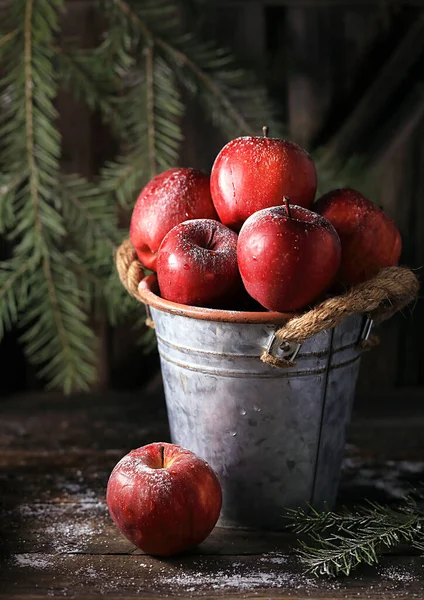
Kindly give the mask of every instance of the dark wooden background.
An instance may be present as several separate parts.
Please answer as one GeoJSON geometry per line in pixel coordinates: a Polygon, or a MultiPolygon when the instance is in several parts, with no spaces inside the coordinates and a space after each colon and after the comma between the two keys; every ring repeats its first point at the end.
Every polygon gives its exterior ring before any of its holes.
{"type": "MultiPolygon", "coordinates": [[[[202,2],[198,17],[207,22],[210,34],[234,49],[244,62],[253,64],[263,73],[272,95],[287,125],[287,136],[312,151],[323,148],[329,164],[361,156],[363,163],[359,171],[358,186],[373,190],[371,199],[382,206],[397,222],[402,234],[404,246],[402,262],[420,271],[424,260],[424,3],[420,0],[222,0],[202,2]]],[[[421,349],[424,332],[424,303],[420,300],[413,310],[395,317],[380,329],[381,346],[364,356],[358,390],[370,394],[396,387],[406,388],[423,386],[424,380],[424,354],[421,349]]],[[[96,115],[91,115],[87,108],[61,93],[58,100],[61,117],[60,126],[64,141],[63,167],[67,170],[93,175],[110,151],[111,144],[96,115]]],[[[96,324],[104,342],[100,366],[100,388],[137,387],[157,366],[157,359],[144,357],[129,328],[112,331],[100,316],[96,324]]],[[[186,137],[181,154],[181,164],[210,169],[213,159],[226,140],[212,130],[195,103],[190,103],[186,112],[184,127],[186,137]]],[[[18,345],[16,333],[8,334],[0,349],[1,378],[0,390],[27,389],[39,386],[18,345]]],[[[68,12],[63,21],[63,39],[80,38],[85,45],[94,44],[96,36],[94,8],[90,1],[68,0],[68,12]]]]}

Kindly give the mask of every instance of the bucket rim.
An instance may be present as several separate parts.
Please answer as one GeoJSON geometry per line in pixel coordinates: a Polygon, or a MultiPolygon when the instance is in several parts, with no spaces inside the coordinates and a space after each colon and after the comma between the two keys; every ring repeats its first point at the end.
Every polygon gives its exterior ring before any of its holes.
{"type": "Polygon", "coordinates": [[[237,323],[246,324],[266,324],[271,325],[275,324],[280,325],[285,323],[294,317],[298,316],[298,313],[284,313],[267,311],[261,312],[228,310],[207,308],[193,306],[181,304],[166,300],[162,298],[157,294],[158,290],[157,278],[156,274],[150,274],[142,279],[138,286],[138,295],[140,300],[145,304],[160,311],[172,314],[200,320],[219,322],[237,323]]]}

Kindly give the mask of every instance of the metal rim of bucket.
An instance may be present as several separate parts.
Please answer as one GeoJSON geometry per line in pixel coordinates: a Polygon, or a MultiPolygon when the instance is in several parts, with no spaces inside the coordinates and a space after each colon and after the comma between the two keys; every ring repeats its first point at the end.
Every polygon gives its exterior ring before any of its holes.
{"type": "Polygon", "coordinates": [[[220,322],[252,324],[283,324],[294,317],[299,316],[299,313],[284,313],[267,311],[259,312],[247,311],[225,310],[199,307],[186,305],[173,302],[164,299],[157,295],[158,290],[157,277],[155,274],[151,274],[140,281],[138,288],[138,295],[140,300],[146,305],[168,313],[201,320],[220,322]]]}

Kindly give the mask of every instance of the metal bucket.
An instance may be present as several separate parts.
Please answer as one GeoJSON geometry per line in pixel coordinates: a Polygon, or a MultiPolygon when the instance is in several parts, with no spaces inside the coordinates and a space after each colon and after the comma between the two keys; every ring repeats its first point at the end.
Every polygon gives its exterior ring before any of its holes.
{"type": "Polygon", "coordinates": [[[283,316],[276,313],[242,313],[183,307],[160,299],[145,284],[143,293],[156,328],[172,441],[189,449],[205,459],[216,472],[223,488],[223,504],[219,526],[276,529],[283,528],[283,509],[309,503],[319,508],[325,503],[332,507],[336,498],[345,440],[345,431],[350,417],[359,365],[360,356],[357,345],[364,327],[364,318],[359,315],[350,317],[335,329],[323,332],[305,341],[298,352],[295,366],[285,369],[276,369],[260,361],[263,349],[269,346],[283,316]]]}

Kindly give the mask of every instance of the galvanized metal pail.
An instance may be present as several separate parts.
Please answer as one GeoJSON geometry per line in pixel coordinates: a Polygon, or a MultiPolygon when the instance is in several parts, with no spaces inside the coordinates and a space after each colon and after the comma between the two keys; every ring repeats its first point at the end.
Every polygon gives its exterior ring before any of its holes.
{"type": "Polygon", "coordinates": [[[317,507],[335,504],[345,440],[345,432],[351,413],[360,355],[357,347],[364,325],[364,318],[359,315],[351,316],[335,329],[325,331],[305,341],[297,354],[295,366],[287,369],[277,369],[261,362],[260,356],[270,342],[283,317],[277,313],[247,313],[186,307],[165,301],[155,295],[147,282],[140,292],[150,309],[156,329],[172,441],[189,449],[205,459],[216,472],[223,488],[223,505],[219,526],[276,529],[283,528],[283,509],[310,503],[317,507]]]}

